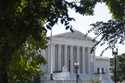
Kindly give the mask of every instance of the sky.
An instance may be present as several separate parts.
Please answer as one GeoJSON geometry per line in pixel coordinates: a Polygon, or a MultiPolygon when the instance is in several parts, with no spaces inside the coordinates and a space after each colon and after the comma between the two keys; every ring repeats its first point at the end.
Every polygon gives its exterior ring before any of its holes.
{"type": "MultiPolygon", "coordinates": [[[[94,11],[94,15],[92,16],[83,16],[75,12],[74,10],[70,9],[69,10],[69,15],[74,18],[75,18],[75,21],[72,21],[71,23],[74,29],[75,29],[85,34],[86,34],[89,29],[92,27],[89,25],[98,21],[103,21],[105,22],[111,19],[112,17],[112,16],[109,10],[108,11],[108,7],[103,3],[99,3],[95,6],[94,11]]],[[[65,29],[64,25],[63,25],[59,23],[57,23],[53,28],[53,32],[52,34],[54,35],[66,32],[69,32],[69,30],[65,30],[65,29]]],[[[107,45],[105,45],[101,47],[97,47],[96,51],[96,55],[99,56],[102,51],[106,46],[107,45]]],[[[113,57],[111,51],[112,50],[108,50],[102,55],[105,57],[113,57]]],[[[123,49],[125,46],[121,45],[118,46],[119,52],[118,54],[120,54],[124,52],[123,49]]],[[[93,38],[94,36],[95,35],[91,33],[91,34],[88,35],[93,38]]],[[[49,32],[48,30],[47,35],[50,36],[50,31],[49,32]]]]}

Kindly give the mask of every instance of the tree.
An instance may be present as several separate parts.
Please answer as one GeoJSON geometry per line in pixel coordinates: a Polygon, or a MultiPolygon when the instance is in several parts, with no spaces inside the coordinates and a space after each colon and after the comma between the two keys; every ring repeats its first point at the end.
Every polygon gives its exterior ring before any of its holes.
{"type": "MultiPolygon", "coordinates": [[[[73,8],[78,12],[81,14],[85,15],[89,15],[93,14],[93,9],[95,5],[98,1],[86,0],[83,1],[83,0],[80,1],[79,4],[73,1],[69,2],[64,0],[0,0],[0,83],[6,83],[11,82],[20,81],[20,79],[23,79],[21,75],[21,73],[20,74],[16,72],[17,70],[18,68],[19,70],[18,72],[24,72],[25,70],[26,69],[31,71],[34,66],[33,64],[29,63],[27,64],[30,58],[29,54],[25,53],[26,52],[30,52],[33,50],[37,50],[40,48],[45,48],[46,46],[46,32],[47,28],[50,29],[51,29],[53,25],[59,21],[66,26],[66,29],[70,29],[72,32],[72,28],[70,24],[69,25],[70,21],[74,20],[73,18],[69,17],[68,12],[68,7],[73,8]],[[27,47],[33,47],[29,50],[31,51],[26,51],[27,45],[29,46],[27,47]],[[17,66],[19,66],[17,69],[13,69],[17,66]],[[44,27],[44,26],[46,22],[46,27],[44,27]],[[15,81],[13,80],[16,79],[15,81]]],[[[36,61],[35,64],[38,65],[39,63],[43,63],[44,62],[43,58],[38,64],[37,62],[34,56],[33,61],[36,61]]],[[[26,78],[28,71],[27,73],[25,72],[26,78]]],[[[29,79],[28,77],[26,80],[29,79]]],[[[33,74],[30,72],[29,72],[29,73],[33,74]]]]}
{"type": "Polygon", "coordinates": [[[122,44],[124,43],[125,31],[124,25],[125,26],[123,21],[117,20],[110,20],[107,22],[97,22],[94,24],[90,24],[93,26],[92,30],[94,31],[95,35],[98,35],[94,38],[99,38],[100,36],[100,39],[97,44],[102,44],[100,45],[106,44],[110,45],[109,46],[110,49],[112,45],[113,47],[114,45],[119,43],[122,44]]]}
{"type": "Polygon", "coordinates": [[[124,13],[125,9],[125,0],[104,0],[104,1],[108,7],[114,18],[118,20],[125,20],[124,17],[125,19],[125,11],[124,13]]]}
{"type": "MultiPolygon", "coordinates": [[[[117,78],[116,76],[117,81],[123,82],[121,81],[125,80],[125,54],[122,54],[116,57],[117,63],[117,71],[116,69],[117,73],[116,72],[117,76],[117,78]]],[[[112,68],[110,68],[112,73],[112,77],[114,80],[114,59],[113,57],[110,61],[111,65],[110,63],[111,67],[112,68]]]]}
{"type": "Polygon", "coordinates": [[[102,45],[107,44],[108,46],[103,50],[111,49],[109,48],[114,48],[116,44],[124,44],[125,38],[125,0],[103,0],[103,2],[105,2],[109,9],[112,14],[113,17],[114,18],[106,22],[100,21],[102,22],[97,22],[93,24],[91,24],[92,28],[92,29],[87,32],[94,32],[96,36],[94,39],[95,40],[97,38],[99,38],[99,40],[97,44],[94,46],[98,45],[102,45]]]}

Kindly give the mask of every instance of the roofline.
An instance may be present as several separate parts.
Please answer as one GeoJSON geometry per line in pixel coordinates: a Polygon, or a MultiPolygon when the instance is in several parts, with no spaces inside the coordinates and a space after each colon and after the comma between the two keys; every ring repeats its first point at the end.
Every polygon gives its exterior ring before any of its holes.
{"type": "MultiPolygon", "coordinates": [[[[57,37],[61,35],[68,34],[66,33],[71,33],[78,32],[84,35],[85,36],[87,36],[85,37],[94,42],[96,42],[98,42],[96,40],[94,41],[93,40],[91,37],[77,30],[76,30],[73,32],[69,31],[71,32],[66,32],[58,34],[52,35],[52,38],[53,37],[57,37]]],[[[48,40],[49,39],[51,36],[48,36],[48,40]]]]}

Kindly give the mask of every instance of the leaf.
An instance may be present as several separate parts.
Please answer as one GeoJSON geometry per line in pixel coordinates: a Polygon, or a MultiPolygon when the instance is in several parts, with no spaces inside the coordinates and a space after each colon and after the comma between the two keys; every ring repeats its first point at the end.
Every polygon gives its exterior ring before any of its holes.
{"type": "Polygon", "coordinates": [[[74,31],[71,27],[70,30],[71,32],[75,32],[74,31]]]}
{"type": "Polygon", "coordinates": [[[66,26],[66,30],[70,28],[70,26],[66,26]]]}
{"type": "Polygon", "coordinates": [[[48,25],[46,25],[47,29],[51,30],[51,27],[48,25]]]}

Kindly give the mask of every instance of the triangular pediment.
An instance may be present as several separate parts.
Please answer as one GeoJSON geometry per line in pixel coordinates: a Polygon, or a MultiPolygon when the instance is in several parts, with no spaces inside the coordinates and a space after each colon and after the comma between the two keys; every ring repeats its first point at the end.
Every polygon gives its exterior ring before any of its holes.
{"type": "Polygon", "coordinates": [[[78,31],[73,31],[75,32],[68,32],[60,34],[53,36],[53,38],[65,38],[68,39],[66,38],[71,39],[84,40],[93,40],[89,37],[88,37],[84,34],[78,31]]]}

